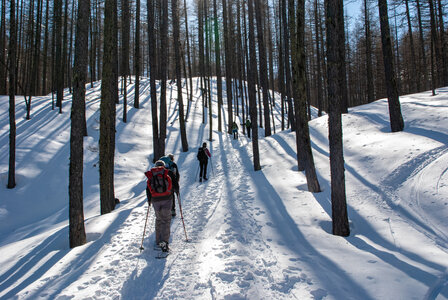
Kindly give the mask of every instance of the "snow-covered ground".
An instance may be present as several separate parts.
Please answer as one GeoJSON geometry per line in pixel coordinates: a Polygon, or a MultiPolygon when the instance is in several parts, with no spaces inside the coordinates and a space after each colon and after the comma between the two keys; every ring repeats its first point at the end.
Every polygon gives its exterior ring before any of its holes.
{"type": "Polygon", "coordinates": [[[261,171],[253,172],[251,142],[241,131],[239,140],[218,132],[216,102],[213,117],[213,140],[208,142],[209,124],[203,124],[200,94],[196,87],[187,124],[189,151],[182,153],[175,85],[169,87],[167,153],[173,152],[181,173],[181,198],[188,242],[179,215],[172,221],[171,255],[165,260],[156,259],[154,249],[154,212],[150,209],[143,253],[139,251],[147,209],[144,172],[151,167],[152,156],[151,117],[148,79],[143,79],[141,89],[141,109],[132,107],[134,85],[129,85],[128,123],[122,123],[122,105],[117,106],[117,123],[115,169],[115,193],[121,202],[114,212],[101,216],[99,212],[99,187],[98,154],[100,83],[87,87],[88,135],[85,139],[84,206],[88,244],[72,249],[68,248],[68,177],[71,97],[67,92],[62,114],[51,110],[51,96],[33,97],[31,121],[25,120],[24,98],[17,97],[17,188],[7,190],[9,143],[8,97],[0,96],[0,299],[448,299],[448,89],[439,89],[435,97],[429,92],[400,97],[406,130],[390,134],[387,103],[384,99],[352,109],[343,117],[347,196],[351,233],[347,238],[332,236],[327,117],[314,118],[310,123],[313,152],[322,192],[308,193],[304,174],[297,171],[295,133],[280,130],[279,104],[275,107],[276,133],[267,139],[260,128],[261,171]],[[197,149],[204,141],[208,143],[212,155],[208,182],[198,183],[197,149]]]}

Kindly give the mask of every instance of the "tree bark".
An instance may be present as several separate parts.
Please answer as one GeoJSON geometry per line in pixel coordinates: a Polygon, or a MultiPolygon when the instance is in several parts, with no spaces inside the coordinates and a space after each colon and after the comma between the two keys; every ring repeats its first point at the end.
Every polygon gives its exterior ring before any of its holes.
{"type": "Polygon", "coordinates": [[[302,159],[303,166],[306,175],[308,188],[309,192],[320,192],[320,186],[318,181],[313,158],[309,131],[307,114],[306,72],[305,41],[305,0],[298,0],[297,7],[297,24],[294,17],[291,13],[290,21],[297,31],[290,34],[293,34],[291,41],[292,50],[293,85],[295,89],[294,98],[294,105],[296,120],[296,132],[297,148],[298,158],[299,169],[301,168],[301,164],[299,160],[302,159]]]}
{"type": "Polygon", "coordinates": [[[182,93],[182,85],[181,62],[180,46],[179,37],[179,32],[180,30],[178,12],[178,7],[177,0],[172,0],[172,11],[173,33],[174,49],[175,53],[176,75],[177,93],[179,112],[179,117],[181,137],[182,147],[183,152],[188,152],[188,144],[185,125],[184,112],[183,98],[182,93]]]}
{"type": "Polygon", "coordinates": [[[350,230],[348,220],[346,197],[345,182],[343,148],[341,111],[342,91],[341,82],[338,78],[343,59],[341,57],[339,32],[340,28],[340,20],[338,11],[341,7],[340,3],[343,0],[325,0],[326,12],[327,44],[327,61],[329,110],[328,115],[330,159],[331,185],[332,218],[333,222],[333,234],[341,236],[349,236],[350,230]]]}
{"type": "Polygon", "coordinates": [[[398,89],[393,61],[393,54],[390,33],[387,6],[387,0],[378,0],[381,29],[383,56],[385,74],[387,91],[389,107],[389,111],[391,127],[392,132],[402,131],[404,127],[404,122],[401,113],[401,108],[400,106],[398,89]]]}
{"type": "Polygon", "coordinates": [[[16,186],[15,175],[15,165],[16,143],[16,131],[15,110],[16,76],[16,59],[17,37],[16,29],[15,10],[15,0],[10,0],[10,36],[8,53],[9,61],[9,121],[10,125],[9,146],[9,162],[8,181],[7,188],[10,189],[14,188],[16,186]]]}
{"type": "Polygon", "coordinates": [[[134,104],[134,108],[139,108],[139,104],[140,84],[140,74],[141,70],[140,66],[141,62],[140,48],[140,0],[136,0],[136,9],[135,32],[135,48],[134,57],[135,61],[134,65],[135,79],[135,87],[134,104]]]}
{"type": "Polygon", "coordinates": [[[260,84],[262,88],[263,104],[264,118],[265,136],[270,136],[271,134],[270,116],[269,99],[268,72],[267,68],[266,49],[264,39],[264,35],[262,15],[262,10],[260,1],[255,1],[255,10],[257,30],[258,51],[259,59],[259,63],[260,71],[259,69],[260,84]]]}
{"type": "Polygon", "coordinates": [[[256,171],[261,170],[259,153],[258,136],[258,123],[257,119],[256,96],[256,92],[255,85],[257,74],[257,64],[256,60],[254,19],[253,4],[253,0],[248,0],[248,7],[249,29],[249,51],[250,61],[248,81],[248,90],[250,106],[250,113],[252,129],[252,139],[254,170],[256,171]]]}
{"type": "Polygon", "coordinates": [[[100,192],[101,214],[105,214],[113,211],[115,207],[114,184],[114,180],[115,122],[116,113],[115,106],[116,99],[118,96],[118,87],[116,72],[117,53],[116,51],[117,47],[116,26],[115,22],[116,0],[105,0],[104,23],[104,43],[103,58],[102,81],[101,91],[100,116],[99,162],[100,170],[100,192]]]}
{"type": "Polygon", "coordinates": [[[83,202],[83,147],[84,125],[84,111],[83,106],[85,106],[85,86],[87,79],[88,51],[88,37],[90,10],[90,0],[80,0],[78,4],[78,9],[75,48],[74,70],[73,97],[71,113],[70,163],[69,172],[69,239],[71,248],[86,244],[86,236],[84,223],[83,202]]]}

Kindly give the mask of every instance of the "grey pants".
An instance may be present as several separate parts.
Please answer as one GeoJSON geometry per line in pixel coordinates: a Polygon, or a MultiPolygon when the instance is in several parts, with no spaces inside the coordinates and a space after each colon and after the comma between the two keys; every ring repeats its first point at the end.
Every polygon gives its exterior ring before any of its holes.
{"type": "Polygon", "coordinates": [[[156,245],[163,241],[169,242],[170,235],[171,213],[172,199],[160,201],[152,203],[153,205],[156,217],[155,228],[155,237],[156,245]]]}

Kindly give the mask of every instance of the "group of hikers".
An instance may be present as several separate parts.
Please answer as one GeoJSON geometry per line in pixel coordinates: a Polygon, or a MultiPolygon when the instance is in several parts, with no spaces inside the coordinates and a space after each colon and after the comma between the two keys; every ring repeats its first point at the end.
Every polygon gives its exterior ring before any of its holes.
{"type": "MultiPolygon", "coordinates": [[[[176,216],[175,199],[175,195],[177,196],[180,212],[182,217],[179,193],[179,182],[180,176],[178,167],[174,160],[174,154],[168,154],[155,162],[155,166],[145,173],[147,180],[147,184],[146,191],[148,204],[153,206],[156,218],[155,225],[155,248],[164,252],[169,252],[170,227],[171,219],[176,216]]],[[[205,141],[198,150],[197,157],[199,164],[199,182],[208,180],[207,173],[208,160],[211,158],[211,154],[207,147],[205,141]]],[[[232,126],[233,139],[238,139],[238,125],[233,121],[232,126]]],[[[248,118],[245,124],[247,129],[248,137],[250,138],[251,121],[248,118]]]]}
{"type": "MultiPolygon", "coordinates": [[[[231,126],[233,137],[234,139],[238,139],[238,130],[239,128],[236,122],[234,121],[232,124],[232,128],[231,126]]],[[[240,124],[246,126],[248,138],[250,138],[251,129],[252,125],[250,120],[248,119],[247,119],[245,124],[240,124]]]]}
{"type": "MultiPolygon", "coordinates": [[[[148,204],[153,206],[156,218],[155,225],[155,248],[164,252],[169,252],[170,226],[172,217],[176,217],[175,198],[176,194],[179,204],[181,210],[179,194],[179,182],[180,176],[178,167],[174,160],[174,154],[168,154],[155,162],[155,166],[145,173],[147,180],[147,184],[146,191],[148,204]]],[[[205,141],[202,146],[198,150],[197,158],[199,162],[200,172],[199,177],[199,181],[208,180],[207,175],[207,171],[208,159],[212,157],[205,141]]]]}

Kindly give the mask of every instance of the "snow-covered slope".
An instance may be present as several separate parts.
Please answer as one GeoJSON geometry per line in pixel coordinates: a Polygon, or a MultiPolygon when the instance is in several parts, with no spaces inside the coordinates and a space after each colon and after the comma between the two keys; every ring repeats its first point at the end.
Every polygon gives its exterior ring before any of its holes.
{"type": "Polygon", "coordinates": [[[352,109],[343,118],[347,197],[351,230],[350,238],[331,236],[331,211],[327,117],[314,118],[310,123],[314,156],[322,193],[308,193],[304,174],[297,171],[295,135],[289,131],[280,132],[279,104],[275,107],[276,135],[266,138],[260,128],[261,171],[253,172],[251,142],[240,130],[240,140],[218,132],[216,102],[213,117],[213,140],[208,142],[209,124],[202,124],[201,95],[196,87],[187,124],[189,152],[181,152],[175,85],[169,86],[167,152],[173,152],[181,173],[181,200],[188,242],[179,215],[172,222],[171,256],[164,260],[156,259],[152,245],[154,241],[154,214],[151,207],[142,253],[139,252],[147,209],[144,172],[151,166],[152,157],[151,116],[148,79],[143,79],[141,89],[141,109],[132,107],[134,85],[129,85],[128,123],[122,123],[122,105],[117,106],[117,125],[115,167],[115,192],[121,202],[115,211],[102,217],[99,213],[98,153],[100,82],[87,88],[87,112],[89,136],[85,138],[84,205],[88,243],[72,250],[68,246],[68,175],[71,96],[67,93],[62,114],[51,110],[51,96],[33,98],[32,120],[25,120],[24,100],[17,96],[17,188],[6,190],[8,174],[8,97],[0,97],[0,299],[448,299],[448,89],[439,89],[437,96],[423,93],[400,97],[406,126],[404,132],[390,133],[386,99],[352,109]],[[208,182],[198,183],[197,147],[206,141],[212,154],[208,182]]]}

